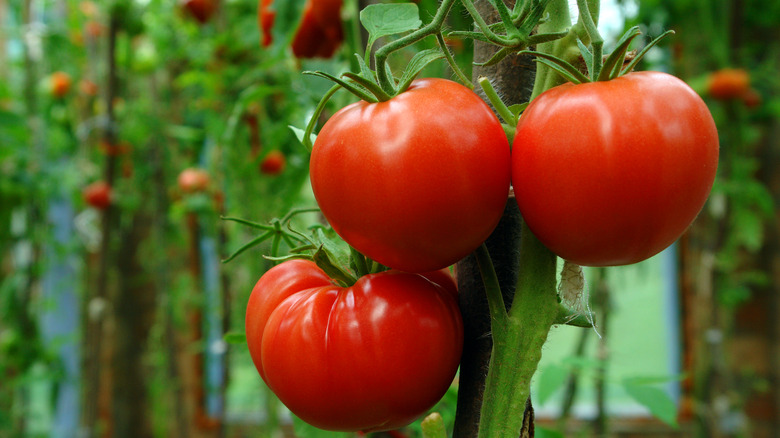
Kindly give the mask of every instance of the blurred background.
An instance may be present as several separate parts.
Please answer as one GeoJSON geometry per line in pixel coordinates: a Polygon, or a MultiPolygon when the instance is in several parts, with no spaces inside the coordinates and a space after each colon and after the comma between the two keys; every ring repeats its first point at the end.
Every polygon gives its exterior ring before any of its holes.
{"type": "MultiPolygon", "coordinates": [[[[350,436],[321,432],[295,420],[263,385],[241,340],[246,302],[254,282],[273,264],[261,255],[285,253],[286,246],[270,239],[222,263],[266,230],[219,218],[236,217],[273,228],[288,211],[315,206],[308,182],[308,153],[296,137],[331,84],[300,72],[317,69],[337,74],[351,68],[361,37],[356,16],[363,2],[344,2],[341,38],[296,36],[305,1],[275,0],[275,21],[261,45],[257,0],[0,0],[0,437],[201,437],[350,436]]],[[[708,204],[688,233],[670,249],[639,265],[586,272],[591,309],[600,321],[598,331],[559,326],[551,333],[534,385],[538,436],[701,437],[780,437],[780,93],[780,3],[775,0],[612,0],[603,2],[601,26],[612,42],[627,26],[640,25],[646,40],[671,28],[676,32],[648,55],[641,68],[668,71],[687,81],[706,100],[718,125],[721,141],[720,172],[708,204]]],[[[471,42],[451,39],[447,42],[468,75],[473,54],[471,42]]],[[[436,408],[452,424],[458,381],[436,408]]],[[[290,222],[301,231],[322,221],[315,213],[296,214],[290,222]]],[[[449,29],[470,29],[470,18],[457,6],[448,23],[449,29]]],[[[324,118],[353,99],[338,92],[324,111],[324,118]]],[[[437,8],[436,0],[418,1],[425,22],[437,8]]],[[[442,64],[433,64],[423,75],[452,77],[442,64]]],[[[390,436],[420,436],[417,423],[390,436]]],[[[403,63],[414,54],[410,50],[393,61],[403,63]]]]}

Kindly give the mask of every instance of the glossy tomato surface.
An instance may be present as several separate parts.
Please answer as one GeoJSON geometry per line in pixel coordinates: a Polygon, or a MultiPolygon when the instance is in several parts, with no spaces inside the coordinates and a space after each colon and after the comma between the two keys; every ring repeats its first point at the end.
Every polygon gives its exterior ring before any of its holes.
{"type": "Polygon", "coordinates": [[[609,81],[555,87],[535,99],[520,118],[512,152],[512,181],[520,210],[530,229],[548,248],[563,258],[580,265],[603,266],[630,264],[649,258],[672,244],[690,225],[706,201],[716,175],[719,147],[716,127],[708,109],[700,97],[682,81],[668,74],[657,72],[637,72],[609,81]]]}
{"type": "Polygon", "coordinates": [[[342,109],[326,122],[315,141],[310,166],[312,188],[320,208],[336,232],[351,245],[369,257],[389,267],[412,272],[432,271],[453,264],[474,250],[488,237],[502,215],[507,199],[510,176],[510,155],[508,141],[499,121],[487,105],[471,90],[452,81],[441,79],[422,79],[414,82],[409,89],[388,101],[378,103],[358,102],[342,109]]]}
{"type": "Polygon", "coordinates": [[[447,273],[414,274],[391,271],[364,276],[349,288],[337,287],[312,261],[292,260],[276,266],[263,275],[255,286],[249,300],[246,317],[246,332],[249,351],[260,374],[269,387],[290,410],[306,422],[327,430],[358,431],[388,430],[406,425],[425,413],[441,398],[451,384],[460,360],[463,332],[454,280],[447,273]]]}

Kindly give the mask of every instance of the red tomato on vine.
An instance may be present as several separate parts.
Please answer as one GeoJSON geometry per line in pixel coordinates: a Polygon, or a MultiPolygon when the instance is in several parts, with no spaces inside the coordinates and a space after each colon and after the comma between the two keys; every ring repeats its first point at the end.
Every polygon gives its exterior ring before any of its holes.
{"type": "Polygon", "coordinates": [[[351,287],[339,287],[312,261],[292,260],[276,266],[263,275],[254,287],[247,306],[246,333],[249,351],[259,373],[268,386],[290,410],[303,420],[317,427],[330,430],[357,431],[389,430],[405,426],[426,412],[442,397],[450,385],[457,369],[462,351],[463,330],[454,280],[446,271],[418,274],[389,271],[363,276],[351,287]]]}
{"type": "Polygon", "coordinates": [[[314,144],[310,164],[311,183],[315,197],[324,215],[335,231],[349,244],[370,258],[390,267],[411,272],[425,272],[449,266],[475,250],[489,235],[498,223],[506,205],[510,178],[510,152],[507,138],[499,121],[492,111],[473,91],[455,82],[442,79],[421,79],[412,83],[408,90],[385,102],[371,103],[360,101],[338,111],[323,126],[314,144]]]}
{"type": "Polygon", "coordinates": [[[560,257],[581,265],[592,266],[624,265],[647,259],[669,246],[687,229],[706,201],[714,180],[718,163],[719,143],[715,124],[707,107],[700,97],[682,81],[668,74],[657,72],[636,72],[609,81],[557,86],[534,99],[520,118],[512,152],[512,180],[517,201],[524,219],[538,239],[560,257]]]}

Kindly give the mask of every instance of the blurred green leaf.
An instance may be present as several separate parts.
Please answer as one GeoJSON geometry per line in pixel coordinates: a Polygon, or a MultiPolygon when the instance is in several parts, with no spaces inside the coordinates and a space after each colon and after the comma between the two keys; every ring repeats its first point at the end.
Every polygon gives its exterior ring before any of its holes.
{"type": "Polygon", "coordinates": [[[672,427],[677,427],[677,407],[674,402],[666,392],[656,387],[640,383],[633,379],[628,379],[623,382],[623,387],[627,394],[637,402],[647,408],[652,415],[672,427]]]}
{"type": "Polygon", "coordinates": [[[542,405],[556,392],[564,385],[569,374],[569,369],[558,365],[550,365],[542,370],[538,378],[538,385],[536,393],[536,404],[542,405]]]}

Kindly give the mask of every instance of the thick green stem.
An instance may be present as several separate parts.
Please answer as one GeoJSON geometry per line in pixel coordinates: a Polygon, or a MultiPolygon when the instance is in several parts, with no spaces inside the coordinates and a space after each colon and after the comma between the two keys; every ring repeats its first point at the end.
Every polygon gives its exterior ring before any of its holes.
{"type": "Polygon", "coordinates": [[[506,123],[513,127],[516,127],[518,121],[516,116],[511,111],[502,100],[491,84],[489,79],[485,77],[480,77],[478,82],[498,114],[504,121],[506,123]]]}
{"type": "Polygon", "coordinates": [[[523,412],[530,393],[530,383],[540,361],[544,342],[559,313],[559,305],[556,287],[556,257],[523,225],[521,241],[521,254],[518,281],[514,299],[505,326],[493,327],[493,352],[487,378],[480,420],[479,437],[494,438],[517,437],[523,424],[523,412]]]}

